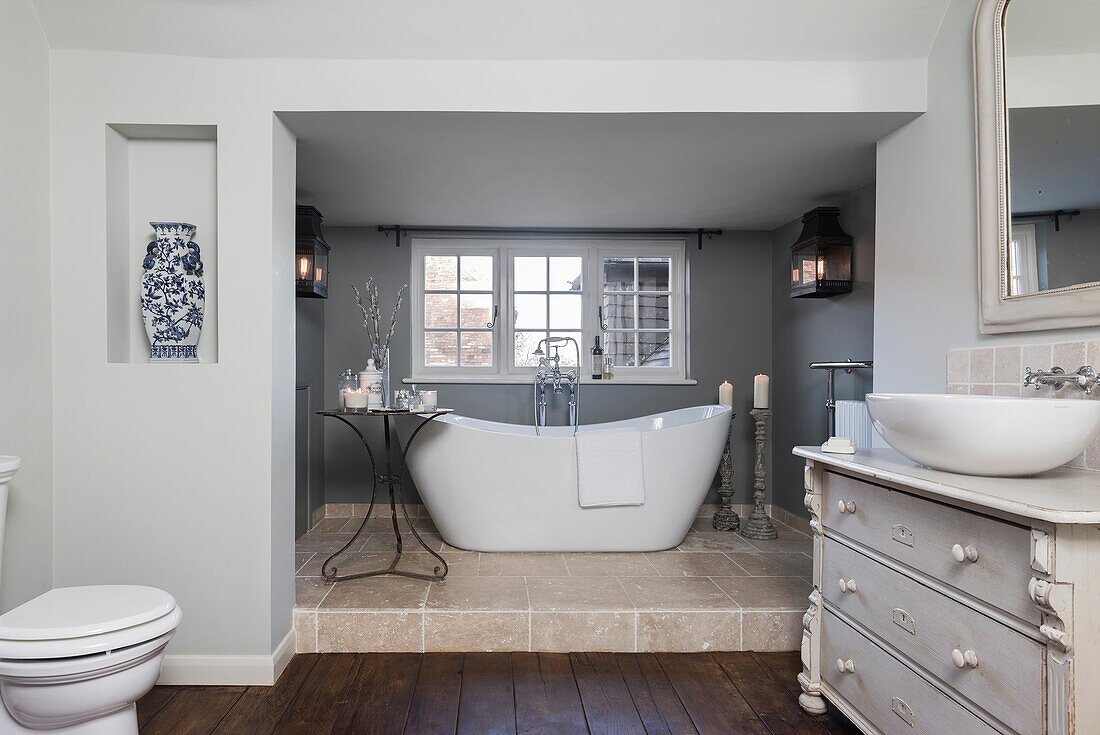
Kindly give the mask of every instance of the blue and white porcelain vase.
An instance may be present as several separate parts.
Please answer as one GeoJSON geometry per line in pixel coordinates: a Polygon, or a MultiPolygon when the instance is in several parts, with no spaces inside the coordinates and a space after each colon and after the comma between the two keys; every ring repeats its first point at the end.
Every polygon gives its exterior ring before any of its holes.
{"type": "Polygon", "coordinates": [[[179,222],[150,222],[156,234],[156,240],[148,244],[143,266],[141,305],[143,318],[150,343],[150,362],[198,362],[197,347],[203,322],[205,301],[205,290],[199,246],[191,240],[196,228],[190,224],[179,222]]]}

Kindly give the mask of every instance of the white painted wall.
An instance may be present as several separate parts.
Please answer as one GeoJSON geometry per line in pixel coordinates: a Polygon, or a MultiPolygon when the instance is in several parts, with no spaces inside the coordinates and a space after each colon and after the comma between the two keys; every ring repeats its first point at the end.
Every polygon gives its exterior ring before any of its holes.
{"type": "Polygon", "coordinates": [[[998,344],[1045,343],[1099,337],[1100,328],[981,336],[978,330],[978,251],[977,238],[972,33],[977,0],[952,0],[928,59],[928,112],[878,143],[876,230],[875,372],[874,385],[877,391],[945,392],[945,352],[951,348],[998,344]]]}
{"type": "Polygon", "coordinates": [[[50,258],[49,49],[30,0],[5,0],[0,6],[0,122],[0,241],[0,376],[0,454],[21,455],[24,465],[10,488],[0,584],[0,611],[5,611],[50,588],[52,572],[52,508],[53,502],[52,439],[50,258]]]}

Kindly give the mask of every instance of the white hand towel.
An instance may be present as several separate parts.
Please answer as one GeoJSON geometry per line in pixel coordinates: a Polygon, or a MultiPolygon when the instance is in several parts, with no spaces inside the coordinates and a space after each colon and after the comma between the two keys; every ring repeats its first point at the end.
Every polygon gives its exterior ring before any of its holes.
{"type": "Polygon", "coordinates": [[[583,507],[596,507],[642,505],[645,501],[645,493],[642,462],[642,440],[641,431],[635,429],[579,432],[575,438],[577,458],[579,504],[583,507]]]}

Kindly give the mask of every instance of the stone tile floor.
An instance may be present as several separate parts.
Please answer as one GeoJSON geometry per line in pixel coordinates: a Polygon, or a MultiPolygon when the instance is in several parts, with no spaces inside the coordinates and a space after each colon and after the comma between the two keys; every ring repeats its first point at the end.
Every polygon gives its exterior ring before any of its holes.
{"type": "MultiPolygon", "coordinates": [[[[734,532],[714,532],[709,516],[698,518],[682,544],[674,550],[652,553],[480,553],[456,549],[444,543],[429,518],[414,518],[414,524],[423,539],[446,559],[451,569],[444,585],[400,577],[376,577],[329,584],[320,575],[320,566],[327,557],[350,539],[363,518],[325,518],[297,541],[295,623],[298,652],[455,651],[703,651],[726,650],[791,651],[799,649],[803,619],[812,585],[811,537],[776,521],[780,536],[774,541],[751,541],[734,532]]],[[[395,546],[389,519],[372,519],[353,547],[337,560],[341,575],[388,566],[395,546]]],[[[429,573],[438,562],[420,549],[405,554],[398,568],[429,573]]]]}

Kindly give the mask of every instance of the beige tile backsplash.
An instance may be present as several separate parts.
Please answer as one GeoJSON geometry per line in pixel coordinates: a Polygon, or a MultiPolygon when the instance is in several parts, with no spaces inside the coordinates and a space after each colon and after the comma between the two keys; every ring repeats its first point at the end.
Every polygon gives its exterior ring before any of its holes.
{"type": "MultiPolygon", "coordinates": [[[[1054,366],[1062,367],[1070,374],[1085,364],[1100,369],[1100,341],[1076,341],[1047,344],[997,346],[993,348],[969,348],[949,350],[946,357],[947,392],[953,394],[986,395],[1067,400],[1100,400],[1100,389],[1089,396],[1076,388],[1068,387],[1056,392],[1045,386],[1039,389],[1023,388],[1022,383],[1026,370],[1049,370],[1054,366]]],[[[1100,472],[1100,438],[1068,465],[1100,472]]]]}

